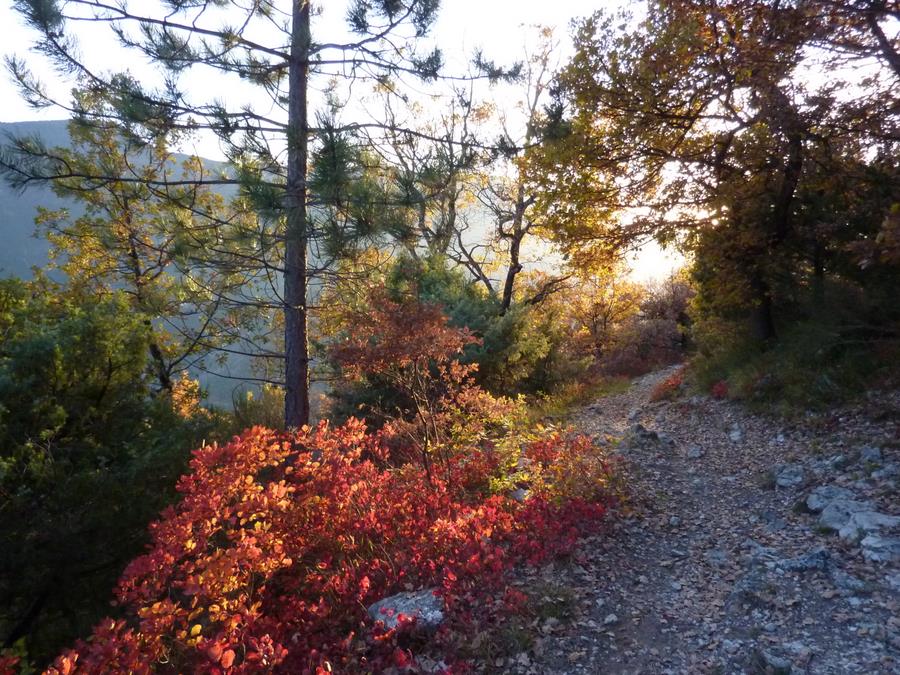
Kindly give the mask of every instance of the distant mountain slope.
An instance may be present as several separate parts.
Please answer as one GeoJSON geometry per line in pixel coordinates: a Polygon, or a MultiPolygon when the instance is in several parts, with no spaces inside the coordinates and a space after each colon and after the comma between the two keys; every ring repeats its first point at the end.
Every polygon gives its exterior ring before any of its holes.
{"type": "MultiPolygon", "coordinates": [[[[33,266],[42,266],[46,263],[49,246],[45,239],[35,236],[34,220],[39,206],[54,209],[67,208],[77,213],[80,207],[72,201],[57,197],[48,185],[38,185],[21,192],[15,191],[0,180],[0,235],[2,242],[0,246],[0,277],[18,276],[29,277],[33,266]]],[[[66,119],[53,121],[0,123],[0,144],[4,143],[7,135],[37,135],[50,147],[70,145],[66,119]]]]}
{"type": "MultiPolygon", "coordinates": [[[[75,218],[83,211],[78,201],[57,197],[49,185],[36,185],[20,192],[12,189],[0,180],[0,278],[15,276],[27,278],[32,277],[32,267],[43,267],[48,261],[49,243],[42,237],[37,235],[34,220],[40,206],[52,209],[68,208],[75,218]]],[[[229,378],[248,378],[252,376],[250,361],[245,357],[231,355],[215,368],[221,376],[210,374],[197,374],[209,393],[208,400],[211,404],[225,408],[231,408],[233,392],[247,387],[239,380],[229,378]]],[[[63,147],[71,145],[67,127],[68,120],[55,120],[8,123],[0,123],[0,144],[5,143],[8,135],[19,136],[36,135],[49,147],[63,147]]],[[[213,167],[219,163],[210,161],[206,165],[213,167]]]]}
{"type": "MultiPolygon", "coordinates": [[[[47,261],[48,245],[42,237],[35,237],[34,221],[39,205],[50,209],[68,208],[76,218],[83,210],[76,200],[64,199],[56,196],[49,185],[36,184],[23,191],[12,190],[5,182],[0,181],[0,233],[3,245],[0,249],[0,277],[17,276],[29,277],[33,266],[43,266],[47,261]]],[[[67,126],[69,120],[54,120],[5,123],[0,122],[0,145],[4,144],[9,136],[37,136],[49,147],[66,147],[71,144],[67,126]]],[[[209,170],[225,168],[222,163],[212,160],[203,160],[204,166],[209,170]]],[[[223,186],[219,191],[224,194],[233,194],[233,190],[223,186]]],[[[179,160],[187,156],[175,153],[175,158],[179,160]]]]}

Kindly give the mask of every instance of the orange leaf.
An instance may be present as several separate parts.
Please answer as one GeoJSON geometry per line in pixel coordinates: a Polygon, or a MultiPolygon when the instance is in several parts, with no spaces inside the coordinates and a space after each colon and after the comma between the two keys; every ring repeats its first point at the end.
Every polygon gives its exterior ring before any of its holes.
{"type": "Polygon", "coordinates": [[[224,668],[230,668],[234,662],[235,656],[235,651],[228,649],[230,650],[225,651],[221,658],[220,663],[224,668]]]}

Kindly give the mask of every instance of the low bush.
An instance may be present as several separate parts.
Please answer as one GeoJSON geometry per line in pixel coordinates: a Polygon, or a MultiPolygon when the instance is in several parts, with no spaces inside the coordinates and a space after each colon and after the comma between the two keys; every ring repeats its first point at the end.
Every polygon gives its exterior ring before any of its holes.
{"type": "Polygon", "coordinates": [[[367,616],[366,605],[398,591],[434,587],[446,606],[447,619],[433,640],[450,662],[470,636],[508,611],[507,574],[513,566],[570,552],[580,534],[597,528],[609,495],[609,466],[588,439],[555,433],[521,446],[518,466],[527,467],[531,496],[522,501],[483,489],[511,459],[489,442],[453,458],[449,480],[437,475],[429,483],[418,465],[393,466],[382,435],[367,432],[363,424],[353,419],[338,429],[323,424],[288,435],[255,427],[226,445],[196,449],[189,473],[178,483],[182,499],[153,525],[151,549],[128,566],[116,590],[119,618],[102,620],[89,640],[59,656],[47,673],[56,675],[80,672],[309,673],[378,671],[396,664],[414,665],[418,644],[401,625],[390,632],[367,616]]]}
{"type": "Polygon", "coordinates": [[[720,380],[715,382],[710,389],[710,393],[713,398],[720,400],[728,398],[729,392],[728,382],[724,380],[720,380]]]}
{"type": "Polygon", "coordinates": [[[881,329],[872,330],[871,334],[847,324],[812,319],[784,326],[776,343],[761,345],[748,338],[738,323],[704,321],[697,332],[698,350],[691,363],[691,368],[699,386],[718,398],[728,397],[742,400],[755,407],[785,413],[821,408],[848,400],[868,387],[889,384],[898,380],[897,357],[900,353],[900,340],[881,329]]]}
{"type": "Polygon", "coordinates": [[[653,389],[650,394],[650,401],[654,402],[673,399],[682,389],[684,385],[685,372],[683,368],[679,368],[676,372],[659,382],[653,389]]]}

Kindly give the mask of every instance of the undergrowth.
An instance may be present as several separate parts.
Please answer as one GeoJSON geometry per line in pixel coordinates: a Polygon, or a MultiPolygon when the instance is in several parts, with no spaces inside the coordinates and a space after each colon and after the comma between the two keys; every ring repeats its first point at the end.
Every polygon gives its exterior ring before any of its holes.
{"type": "Polygon", "coordinates": [[[534,400],[529,407],[529,415],[532,421],[566,418],[578,405],[608,396],[616,395],[627,391],[630,385],[630,380],[625,377],[597,377],[589,379],[573,381],[558,387],[551,393],[534,400]]]}
{"type": "Polygon", "coordinates": [[[720,326],[699,335],[697,352],[691,362],[691,375],[698,388],[719,398],[731,398],[741,400],[754,410],[790,415],[812,410],[819,410],[855,399],[864,391],[873,387],[890,386],[900,381],[900,368],[893,364],[900,363],[900,340],[887,329],[842,323],[807,320],[781,329],[777,342],[761,346],[741,334],[734,326],[720,326]]]}

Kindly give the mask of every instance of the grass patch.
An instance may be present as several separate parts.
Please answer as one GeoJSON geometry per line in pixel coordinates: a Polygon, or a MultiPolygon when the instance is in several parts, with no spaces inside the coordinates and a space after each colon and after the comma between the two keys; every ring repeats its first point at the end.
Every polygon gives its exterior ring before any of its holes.
{"type": "Polygon", "coordinates": [[[630,388],[630,379],[623,377],[599,377],[585,381],[574,381],[558,386],[552,393],[536,399],[530,407],[532,421],[538,421],[546,419],[562,419],[568,416],[579,406],[604,397],[623,393],[630,388]]]}

